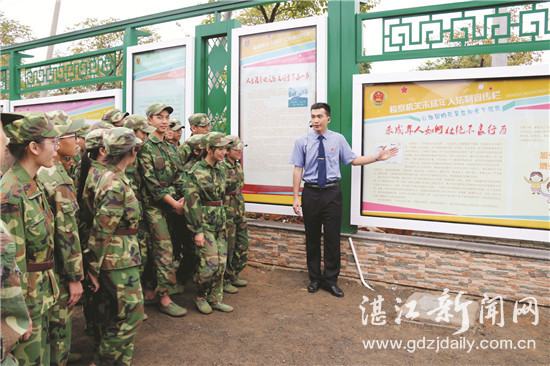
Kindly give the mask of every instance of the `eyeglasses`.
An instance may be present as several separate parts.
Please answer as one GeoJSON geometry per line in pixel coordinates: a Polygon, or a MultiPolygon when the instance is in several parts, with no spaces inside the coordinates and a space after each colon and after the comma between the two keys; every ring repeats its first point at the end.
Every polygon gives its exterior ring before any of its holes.
{"type": "Polygon", "coordinates": [[[54,147],[56,151],[59,147],[59,137],[55,137],[54,140],[45,140],[45,142],[51,141],[54,143],[54,147]]]}
{"type": "Polygon", "coordinates": [[[79,139],[79,137],[75,134],[68,134],[70,135],[65,135],[58,137],[58,139],[62,139],[69,138],[73,137],[75,140],[75,141],[79,139]]]}

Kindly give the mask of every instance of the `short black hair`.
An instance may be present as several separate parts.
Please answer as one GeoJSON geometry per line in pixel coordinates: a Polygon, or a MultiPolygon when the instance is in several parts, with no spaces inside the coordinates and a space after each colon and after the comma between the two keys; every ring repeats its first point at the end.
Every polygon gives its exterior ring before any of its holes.
{"type": "Polygon", "coordinates": [[[318,103],[314,103],[311,107],[311,110],[316,109],[323,109],[325,110],[328,117],[330,117],[331,113],[331,111],[330,107],[327,103],[321,102],[316,102],[318,103]]]}

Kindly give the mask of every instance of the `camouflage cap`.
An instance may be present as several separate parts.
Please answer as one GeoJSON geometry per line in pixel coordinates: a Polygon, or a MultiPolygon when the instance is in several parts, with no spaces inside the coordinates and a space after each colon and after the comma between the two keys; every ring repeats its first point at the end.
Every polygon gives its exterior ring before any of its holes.
{"type": "Polygon", "coordinates": [[[109,122],[113,124],[122,121],[125,117],[129,115],[129,113],[128,112],[124,113],[118,109],[113,109],[108,111],[103,115],[101,120],[104,121],[109,122]]]}
{"type": "Polygon", "coordinates": [[[186,140],[185,142],[192,150],[197,149],[205,150],[205,134],[195,134],[197,135],[193,135],[186,140]]]}
{"type": "Polygon", "coordinates": [[[79,130],[83,125],[85,120],[81,118],[79,119],[71,119],[64,111],[58,110],[54,110],[56,111],[52,111],[45,113],[56,126],[65,126],[68,128],[64,134],[73,133],[79,130]]]}
{"type": "Polygon", "coordinates": [[[93,124],[92,124],[90,128],[90,132],[95,130],[98,129],[111,129],[116,127],[111,124],[111,123],[104,121],[98,121],[93,124]]]}
{"type": "Polygon", "coordinates": [[[104,147],[103,135],[105,131],[109,129],[99,128],[89,132],[86,136],[85,147],[86,150],[90,150],[102,147],[104,147]]]}
{"type": "Polygon", "coordinates": [[[229,143],[227,146],[228,149],[236,150],[240,150],[245,147],[248,146],[242,142],[238,136],[231,135],[226,137],[229,141],[229,143]]]}
{"type": "Polygon", "coordinates": [[[147,108],[146,113],[146,115],[148,118],[161,113],[164,110],[168,111],[169,115],[173,112],[173,108],[162,103],[155,103],[147,108]]]}
{"type": "Polygon", "coordinates": [[[137,114],[133,114],[128,116],[124,119],[123,126],[134,131],[140,130],[148,134],[156,131],[156,128],[152,126],[147,123],[147,118],[141,115],[137,114]]]}
{"type": "Polygon", "coordinates": [[[123,154],[127,152],[135,146],[142,143],[142,140],[136,137],[134,131],[130,129],[123,127],[118,127],[106,131],[103,136],[105,147],[107,154],[112,155],[118,155],[123,154]]]}
{"type": "Polygon", "coordinates": [[[90,124],[84,123],[82,127],[77,131],[76,132],[76,136],[80,137],[81,138],[85,138],[85,137],[90,130],[91,126],[90,124]]]}
{"type": "Polygon", "coordinates": [[[207,134],[206,134],[204,138],[205,145],[208,147],[221,147],[226,146],[229,142],[230,141],[226,138],[224,134],[220,132],[211,132],[207,134]]]}
{"type": "Polygon", "coordinates": [[[4,130],[7,136],[12,140],[19,144],[30,141],[35,141],[41,138],[57,137],[65,134],[68,126],[57,126],[53,124],[48,116],[42,112],[35,111],[31,112],[19,112],[23,117],[5,125],[4,130]]]}
{"type": "Polygon", "coordinates": [[[0,115],[0,119],[3,125],[5,126],[11,123],[16,120],[24,118],[24,115],[17,113],[8,113],[2,112],[0,115]]]}
{"type": "Polygon", "coordinates": [[[170,125],[169,125],[172,130],[176,131],[184,127],[181,123],[179,119],[170,119],[170,125]]]}
{"type": "Polygon", "coordinates": [[[191,126],[198,126],[202,127],[206,126],[210,124],[210,121],[205,113],[195,113],[188,118],[188,120],[191,126]]]}

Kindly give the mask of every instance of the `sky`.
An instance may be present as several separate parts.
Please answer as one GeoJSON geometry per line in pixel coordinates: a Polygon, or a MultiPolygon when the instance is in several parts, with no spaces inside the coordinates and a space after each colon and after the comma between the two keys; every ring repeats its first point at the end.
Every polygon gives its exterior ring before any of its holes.
{"type": "MultiPolygon", "coordinates": [[[[113,17],[121,19],[127,19],[191,6],[207,2],[207,0],[170,0],[148,1],[124,0],[96,0],[92,1],[76,0],[60,0],[61,4],[57,33],[63,33],[66,28],[84,20],[89,17],[104,18],[113,17]]],[[[6,17],[18,21],[22,24],[31,26],[35,36],[39,39],[50,36],[51,22],[56,0],[0,0],[0,11],[4,12],[6,17]],[[32,12],[27,11],[32,8],[32,12]]],[[[194,27],[200,23],[203,17],[197,17],[180,21],[183,27],[181,28],[172,23],[154,26],[161,35],[163,41],[194,35],[194,27]]],[[[381,0],[379,5],[373,11],[391,10],[402,8],[433,5],[438,4],[464,1],[468,0],[417,0],[413,2],[409,0],[381,0]]],[[[386,62],[375,62],[370,73],[401,72],[411,71],[426,60],[401,60],[386,62]]],[[[45,58],[46,50],[42,48],[31,52],[36,58],[31,62],[40,61],[45,58]]],[[[548,55],[544,57],[544,63],[550,63],[548,55]]]]}

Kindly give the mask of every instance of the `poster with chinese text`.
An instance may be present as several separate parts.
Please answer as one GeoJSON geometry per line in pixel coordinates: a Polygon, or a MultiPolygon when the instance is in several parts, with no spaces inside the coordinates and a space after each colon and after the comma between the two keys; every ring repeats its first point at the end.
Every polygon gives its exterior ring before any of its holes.
{"type": "MultiPolygon", "coordinates": [[[[548,76],[419,81],[364,84],[362,88],[362,154],[374,154],[384,146],[399,146],[399,155],[387,161],[364,168],[361,179],[361,216],[379,217],[481,225],[485,226],[550,230],[550,188],[549,146],[550,120],[550,85],[548,76]]],[[[425,231],[431,230],[428,224],[425,231]]]]}
{"type": "Polygon", "coordinates": [[[309,107],[316,102],[317,92],[317,26],[302,27],[248,35],[239,37],[239,83],[239,118],[241,139],[249,146],[244,150],[243,165],[245,176],[245,185],[242,191],[247,202],[292,205],[292,167],[288,163],[296,138],[308,132],[309,124],[309,107]]]}
{"type": "Polygon", "coordinates": [[[186,86],[186,46],[180,46],[152,50],[141,52],[136,52],[132,54],[133,59],[132,102],[132,112],[145,115],[146,109],[151,105],[157,103],[163,103],[174,108],[171,118],[176,118],[183,121],[186,116],[185,108],[186,86]]]}

